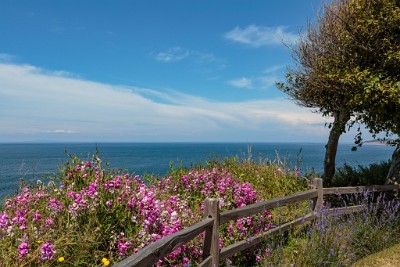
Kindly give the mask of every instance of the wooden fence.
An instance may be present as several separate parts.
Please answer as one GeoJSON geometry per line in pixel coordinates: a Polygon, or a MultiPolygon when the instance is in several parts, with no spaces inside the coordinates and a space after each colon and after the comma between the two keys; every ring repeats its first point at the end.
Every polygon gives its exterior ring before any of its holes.
{"type": "MultiPolygon", "coordinates": [[[[219,206],[219,201],[215,199],[205,199],[204,217],[202,221],[187,228],[156,241],[147,246],[134,255],[127,258],[114,265],[116,267],[136,267],[151,266],[156,263],[158,260],[167,256],[179,247],[185,244],[204,232],[203,259],[199,266],[218,266],[219,261],[223,260],[235,254],[258,244],[267,238],[279,234],[303,223],[315,219],[318,215],[317,211],[322,208],[324,195],[361,193],[366,191],[370,192],[399,191],[399,185],[383,185],[367,186],[347,187],[323,188],[323,181],[320,177],[313,180],[313,187],[312,189],[287,196],[256,203],[232,210],[227,211],[220,213],[219,206]],[[219,249],[219,231],[220,225],[232,220],[236,220],[245,217],[254,215],[269,209],[295,204],[307,200],[311,200],[311,212],[289,222],[279,225],[260,234],[219,249]]],[[[360,211],[362,207],[361,205],[330,209],[325,212],[339,212],[343,214],[360,211]]]]}

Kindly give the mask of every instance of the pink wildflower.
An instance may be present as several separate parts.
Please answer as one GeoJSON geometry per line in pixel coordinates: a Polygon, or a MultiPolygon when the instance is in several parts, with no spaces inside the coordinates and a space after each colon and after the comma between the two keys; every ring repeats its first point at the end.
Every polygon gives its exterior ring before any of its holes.
{"type": "Polygon", "coordinates": [[[57,212],[61,212],[64,207],[64,205],[59,203],[57,199],[58,198],[49,198],[49,203],[50,203],[47,207],[47,209],[56,211],[57,212]]]}
{"type": "Polygon", "coordinates": [[[52,259],[53,255],[57,252],[54,249],[55,246],[49,241],[48,241],[42,245],[39,251],[41,255],[43,261],[44,260],[48,260],[52,259]]]}
{"type": "Polygon", "coordinates": [[[259,264],[260,263],[262,259],[263,258],[259,255],[256,256],[256,260],[259,264]]]}
{"type": "Polygon", "coordinates": [[[0,214],[0,228],[4,229],[5,231],[8,227],[8,223],[9,217],[8,218],[7,214],[0,214]]]}
{"type": "Polygon", "coordinates": [[[54,222],[51,218],[47,218],[45,222],[46,222],[46,226],[49,226],[53,224],[54,222]]]}
{"type": "Polygon", "coordinates": [[[233,236],[234,232],[234,228],[232,224],[231,223],[228,227],[228,234],[231,236],[233,236]]]}
{"type": "Polygon", "coordinates": [[[188,257],[184,257],[183,260],[183,265],[186,266],[190,266],[190,261],[188,257]]]}
{"type": "Polygon", "coordinates": [[[106,202],[106,205],[110,207],[112,207],[113,203],[113,199],[110,199],[110,200],[106,202]]]}
{"type": "Polygon", "coordinates": [[[18,246],[18,250],[20,254],[19,257],[20,258],[21,258],[25,255],[29,253],[29,245],[27,240],[25,240],[18,246]]]}
{"type": "Polygon", "coordinates": [[[39,221],[41,217],[42,216],[38,213],[35,213],[33,219],[33,221],[39,221]]]}
{"type": "Polygon", "coordinates": [[[121,240],[118,240],[118,247],[119,255],[121,256],[125,256],[128,249],[131,245],[131,242],[127,241],[125,242],[121,240]]]}
{"type": "Polygon", "coordinates": [[[271,255],[271,249],[270,248],[266,248],[265,252],[265,256],[268,257],[272,256],[271,255]]]}

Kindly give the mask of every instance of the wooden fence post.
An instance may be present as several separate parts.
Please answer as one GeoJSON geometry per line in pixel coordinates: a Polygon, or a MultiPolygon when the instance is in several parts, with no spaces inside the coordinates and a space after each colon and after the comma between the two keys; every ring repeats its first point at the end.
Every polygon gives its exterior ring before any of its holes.
{"type": "Polygon", "coordinates": [[[212,227],[205,231],[205,234],[203,248],[203,260],[210,256],[212,257],[211,264],[212,267],[219,265],[219,234],[220,218],[219,201],[216,199],[212,199],[206,198],[204,204],[204,218],[213,218],[214,222],[212,227]]]}
{"type": "Polygon", "coordinates": [[[312,211],[316,212],[322,208],[323,204],[323,179],[321,178],[314,178],[313,181],[313,187],[318,190],[318,196],[312,200],[312,208],[311,206],[312,211]]]}

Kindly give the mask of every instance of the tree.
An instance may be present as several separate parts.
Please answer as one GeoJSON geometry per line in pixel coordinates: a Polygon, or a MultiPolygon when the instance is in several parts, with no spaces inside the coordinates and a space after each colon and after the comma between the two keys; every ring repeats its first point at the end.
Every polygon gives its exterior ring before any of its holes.
{"type": "MultiPolygon", "coordinates": [[[[381,132],[392,133],[399,133],[400,112],[400,88],[399,77],[400,43],[400,23],[399,0],[339,0],[325,5],[316,23],[309,25],[306,33],[302,35],[298,44],[292,50],[296,63],[295,67],[288,68],[286,76],[286,83],[278,83],[277,86],[299,104],[311,108],[316,108],[325,116],[334,117],[326,149],[324,164],[324,178],[329,182],[335,171],[335,161],[337,148],[340,136],[346,131],[346,125],[351,126],[356,122],[364,123],[372,134],[376,134],[381,132]]],[[[361,144],[362,139],[360,131],[355,138],[356,144],[361,144]]]]}
{"type": "MultiPolygon", "coordinates": [[[[370,38],[363,40],[363,44],[368,52],[368,68],[365,68],[362,77],[362,83],[365,92],[363,100],[366,109],[359,114],[359,120],[365,123],[372,133],[386,132],[388,134],[392,133],[400,135],[400,0],[383,0],[381,1],[367,1],[367,3],[361,3],[362,17],[355,26],[357,27],[359,36],[366,36],[370,38]]],[[[400,144],[397,139],[396,145],[397,145],[392,157],[392,164],[388,174],[386,183],[400,183],[400,144]]]]}

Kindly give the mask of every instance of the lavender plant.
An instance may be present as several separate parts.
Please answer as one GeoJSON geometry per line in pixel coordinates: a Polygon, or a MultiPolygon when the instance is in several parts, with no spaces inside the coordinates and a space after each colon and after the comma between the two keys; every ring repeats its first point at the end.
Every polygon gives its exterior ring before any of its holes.
{"type": "Polygon", "coordinates": [[[339,209],[334,209],[333,213],[329,211],[330,207],[329,203],[325,203],[324,207],[318,212],[318,219],[307,225],[302,226],[306,229],[291,237],[292,243],[295,239],[296,246],[286,250],[285,258],[290,258],[293,264],[297,266],[349,266],[357,260],[368,255],[400,242],[400,236],[399,232],[400,228],[399,217],[400,203],[395,200],[388,200],[384,194],[378,194],[367,191],[362,194],[356,194],[348,196],[336,196],[342,200],[343,205],[362,205],[361,211],[347,215],[343,214],[339,209]]]}

